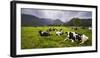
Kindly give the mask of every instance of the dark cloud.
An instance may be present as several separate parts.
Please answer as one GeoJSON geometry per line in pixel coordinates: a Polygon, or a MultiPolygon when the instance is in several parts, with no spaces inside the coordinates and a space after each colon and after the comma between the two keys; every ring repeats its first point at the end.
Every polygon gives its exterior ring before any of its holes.
{"type": "Polygon", "coordinates": [[[84,19],[85,17],[85,19],[88,18],[92,18],[92,12],[90,11],[81,11],[67,10],[48,10],[44,9],[46,10],[40,9],[34,9],[26,8],[22,8],[21,11],[21,13],[26,14],[32,15],[42,18],[50,18],[54,20],[55,19],[59,19],[64,22],[64,21],[68,21],[73,18],[76,17],[84,19]]]}

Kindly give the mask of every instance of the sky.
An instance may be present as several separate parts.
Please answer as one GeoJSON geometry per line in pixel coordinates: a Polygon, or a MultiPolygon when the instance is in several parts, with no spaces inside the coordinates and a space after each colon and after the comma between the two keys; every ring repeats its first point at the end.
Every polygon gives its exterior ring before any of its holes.
{"type": "Polygon", "coordinates": [[[22,8],[21,10],[21,14],[24,14],[33,15],[40,18],[48,18],[54,20],[58,19],[62,21],[62,22],[66,22],[71,20],[73,18],[78,18],[85,19],[92,18],[92,12],[90,11],[82,11],[68,10],[56,10],[44,9],[40,9],[26,8],[22,8]]]}

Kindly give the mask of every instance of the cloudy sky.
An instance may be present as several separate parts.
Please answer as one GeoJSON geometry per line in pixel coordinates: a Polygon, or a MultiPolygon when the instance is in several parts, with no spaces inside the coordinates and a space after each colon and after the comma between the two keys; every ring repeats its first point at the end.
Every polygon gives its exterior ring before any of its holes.
{"type": "Polygon", "coordinates": [[[48,18],[54,20],[59,19],[64,22],[71,20],[73,18],[77,18],[75,17],[84,19],[91,18],[92,18],[92,12],[90,11],[82,11],[68,10],[54,10],[40,9],[36,9],[26,8],[22,8],[21,11],[22,14],[27,14],[36,16],[40,18],[48,18]]]}

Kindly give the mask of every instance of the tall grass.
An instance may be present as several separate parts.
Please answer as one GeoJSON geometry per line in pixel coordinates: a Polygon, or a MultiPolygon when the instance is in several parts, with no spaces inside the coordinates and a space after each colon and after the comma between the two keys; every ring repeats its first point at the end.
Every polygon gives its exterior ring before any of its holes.
{"type": "Polygon", "coordinates": [[[54,33],[56,32],[54,31],[49,32],[51,33],[51,36],[40,36],[38,32],[40,30],[44,31],[48,29],[50,27],[48,26],[41,26],[43,27],[39,26],[41,27],[21,27],[21,48],[24,49],[31,49],[35,48],[33,49],[38,48],[54,48],[69,47],[74,47],[87,46],[91,46],[92,44],[92,31],[91,31],[86,28],[87,29],[83,29],[79,28],[78,30],[74,30],[70,27],[66,27],[62,26],[58,27],[59,26],[52,26],[51,28],[55,27],[55,28],[59,30],[59,29],[63,29],[64,32],[72,31],[73,31],[87,35],[89,38],[89,40],[83,44],[78,44],[81,42],[73,42],[73,43],[69,40],[64,41],[64,39],[68,36],[64,33],[64,35],[58,36],[54,33]]]}

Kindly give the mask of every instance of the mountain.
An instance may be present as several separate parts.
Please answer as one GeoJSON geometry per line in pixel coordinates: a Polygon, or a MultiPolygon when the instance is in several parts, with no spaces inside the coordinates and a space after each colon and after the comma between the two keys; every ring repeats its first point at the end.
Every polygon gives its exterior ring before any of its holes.
{"type": "Polygon", "coordinates": [[[86,26],[92,26],[92,19],[81,19],[81,24],[79,25],[86,26]]]}
{"type": "Polygon", "coordinates": [[[40,18],[33,15],[21,14],[21,26],[38,26],[51,25],[56,24],[54,25],[63,24],[63,22],[59,20],[55,20],[47,18],[40,18]]]}
{"type": "Polygon", "coordinates": [[[54,21],[54,20],[47,18],[40,18],[45,24],[46,25],[52,25],[54,21]]]}
{"type": "MultiPolygon", "coordinates": [[[[80,26],[92,26],[92,19],[80,19],[80,26]]],[[[65,23],[65,25],[74,26],[73,21],[74,20],[76,19],[74,19],[70,20],[70,21],[65,23]]]]}
{"type": "Polygon", "coordinates": [[[60,25],[64,23],[60,20],[58,19],[56,20],[54,20],[53,24],[56,25],[60,25]]]}
{"type": "Polygon", "coordinates": [[[41,20],[37,17],[32,15],[22,14],[21,15],[21,25],[24,26],[32,26],[43,25],[41,20]]]}
{"type": "MultiPolygon", "coordinates": [[[[65,23],[58,19],[54,20],[56,19],[43,18],[40,18],[36,16],[33,15],[21,14],[21,25],[24,26],[40,26],[53,25],[62,25],[62,24],[70,26],[74,26],[73,21],[76,19],[71,19],[70,21],[65,23]]],[[[80,26],[92,26],[92,19],[80,19],[80,26]]]]}

